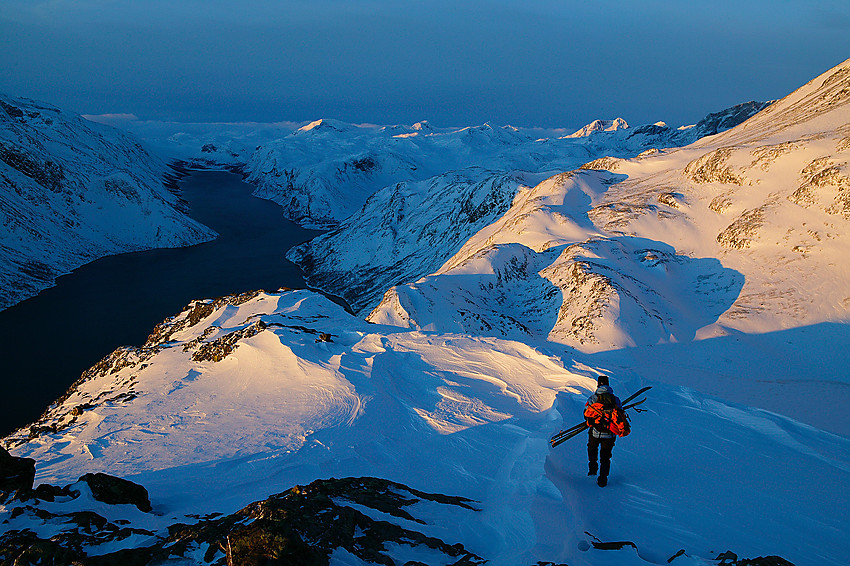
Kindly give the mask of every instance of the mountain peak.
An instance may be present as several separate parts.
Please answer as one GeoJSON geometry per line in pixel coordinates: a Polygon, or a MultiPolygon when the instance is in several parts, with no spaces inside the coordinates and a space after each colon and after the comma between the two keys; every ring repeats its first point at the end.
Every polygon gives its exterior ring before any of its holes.
{"type": "Polygon", "coordinates": [[[603,120],[597,119],[572,134],[562,137],[565,138],[573,138],[586,137],[595,132],[609,132],[629,128],[628,123],[623,119],[619,117],[613,120],[603,120]]]}
{"type": "Polygon", "coordinates": [[[351,125],[337,120],[327,119],[318,119],[294,131],[293,134],[297,135],[309,132],[342,132],[352,129],[351,125]]]}

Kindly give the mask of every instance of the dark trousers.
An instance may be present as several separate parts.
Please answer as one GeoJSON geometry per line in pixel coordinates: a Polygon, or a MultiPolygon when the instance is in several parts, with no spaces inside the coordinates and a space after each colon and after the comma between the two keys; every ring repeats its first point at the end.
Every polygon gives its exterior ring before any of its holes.
{"type": "Polygon", "coordinates": [[[613,447],[615,443],[616,437],[608,438],[599,438],[593,437],[592,430],[589,432],[588,449],[589,471],[594,474],[598,469],[600,477],[607,477],[609,473],[613,447]],[[598,453],[601,465],[599,468],[597,464],[597,453],[598,453]]]}

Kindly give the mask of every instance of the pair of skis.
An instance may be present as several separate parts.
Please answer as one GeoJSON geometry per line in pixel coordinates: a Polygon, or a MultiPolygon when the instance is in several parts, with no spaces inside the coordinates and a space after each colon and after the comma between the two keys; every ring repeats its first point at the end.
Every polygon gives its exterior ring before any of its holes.
{"type": "MultiPolygon", "coordinates": [[[[561,431],[554,435],[550,440],[550,445],[554,447],[587,430],[587,423],[584,421],[576,425],[561,431]]],[[[646,401],[646,398],[632,402],[636,398],[653,387],[648,386],[641,389],[621,402],[624,410],[636,407],[646,401]]]]}

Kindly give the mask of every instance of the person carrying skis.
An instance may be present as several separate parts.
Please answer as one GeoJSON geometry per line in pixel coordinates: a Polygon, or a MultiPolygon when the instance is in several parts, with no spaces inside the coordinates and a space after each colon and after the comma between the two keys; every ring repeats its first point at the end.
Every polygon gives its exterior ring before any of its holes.
{"type": "Polygon", "coordinates": [[[596,475],[598,470],[597,484],[601,487],[605,487],[610,469],[610,462],[614,445],[616,440],[616,436],[626,436],[629,432],[629,425],[619,397],[614,396],[613,390],[610,386],[608,376],[600,375],[597,379],[597,389],[589,398],[586,404],[584,414],[589,431],[588,444],[589,476],[596,475]],[[597,454],[601,463],[597,465],[597,454]]]}

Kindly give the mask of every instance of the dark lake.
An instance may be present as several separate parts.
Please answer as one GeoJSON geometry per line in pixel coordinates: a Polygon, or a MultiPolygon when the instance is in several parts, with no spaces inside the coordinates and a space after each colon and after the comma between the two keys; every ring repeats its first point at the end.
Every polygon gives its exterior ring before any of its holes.
{"type": "Polygon", "coordinates": [[[142,345],[154,326],[169,316],[176,314],[191,300],[259,289],[276,290],[281,287],[305,288],[301,270],[283,257],[290,247],[311,239],[322,232],[305,229],[284,218],[281,207],[272,202],[251,196],[252,187],[235,174],[223,171],[194,171],[180,182],[181,195],[190,204],[190,216],[221,234],[216,240],[191,247],[133,252],[96,260],[57,280],[57,285],[0,313],[0,378],[3,392],[0,403],[0,436],[33,421],[86,370],[120,345],[142,345]]]}

